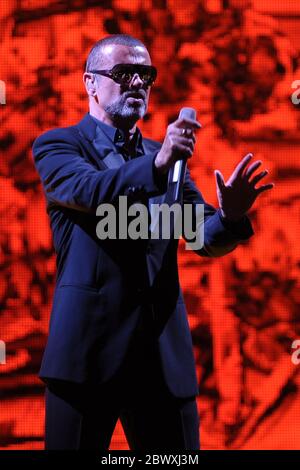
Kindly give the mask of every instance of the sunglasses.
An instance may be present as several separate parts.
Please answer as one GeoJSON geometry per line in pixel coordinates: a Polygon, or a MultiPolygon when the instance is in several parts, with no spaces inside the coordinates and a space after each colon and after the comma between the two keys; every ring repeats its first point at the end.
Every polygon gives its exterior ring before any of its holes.
{"type": "Polygon", "coordinates": [[[128,85],[132,80],[136,73],[137,73],[145,86],[151,86],[154,82],[157,76],[157,69],[153,66],[138,64],[116,64],[112,69],[108,70],[91,70],[88,72],[92,73],[102,75],[110,78],[120,85],[128,85]]]}

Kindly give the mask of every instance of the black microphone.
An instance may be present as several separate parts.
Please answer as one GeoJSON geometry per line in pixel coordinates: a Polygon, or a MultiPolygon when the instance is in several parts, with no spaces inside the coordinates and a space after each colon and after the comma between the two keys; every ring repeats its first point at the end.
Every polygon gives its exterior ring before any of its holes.
{"type": "MultiPolygon", "coordinates": [[[[176,161],[174,167],[170,170],[169,175],[169,181],[170,192],[171,190],[173,195],[172,199],[176,202],[180,202],[182,196],[182,192],[186,170],[187,160],[186,158],[176,161]]],[[[184,118],[188,118],[196,121],[196,109],[188,107],[185,107],[180,110],[179,119],[184,118]]]]}

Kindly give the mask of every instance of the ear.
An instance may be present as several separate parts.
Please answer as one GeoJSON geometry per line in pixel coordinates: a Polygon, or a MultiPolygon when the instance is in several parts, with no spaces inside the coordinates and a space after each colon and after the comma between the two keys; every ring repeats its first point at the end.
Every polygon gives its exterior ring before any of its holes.
{"type": "Polygon", "coordinates": [[[96,90],[96,84],[95,75],[91,73],[87,72],[86,71],[83,75],[83,81],[85,85],[86,89],[87,92],[89,96],[96,96],[97,91],[96,90]]]}

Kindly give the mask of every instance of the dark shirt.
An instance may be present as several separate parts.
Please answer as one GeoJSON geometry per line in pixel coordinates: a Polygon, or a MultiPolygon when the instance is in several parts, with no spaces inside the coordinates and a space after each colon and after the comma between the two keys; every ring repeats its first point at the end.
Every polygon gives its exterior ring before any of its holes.
{"type": "Polygon", "coordinates": [[[130,141],[126,140],[125,132],[122,130],[111,125],[109,125],[99,120],[93,116],[91,116],[98,126],[102,128],[105,133],[110,137],[112,141],[126,160],[140,156],[144,154],[144,150],[142,140],[142,135],[138,127],[136,127],[136,131],[130,141]]]}

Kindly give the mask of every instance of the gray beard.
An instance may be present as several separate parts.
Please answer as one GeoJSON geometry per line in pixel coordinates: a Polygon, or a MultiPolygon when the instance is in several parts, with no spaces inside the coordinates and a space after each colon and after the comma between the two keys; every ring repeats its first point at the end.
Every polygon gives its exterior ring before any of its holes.
{"type": "Polygon", "coordinates": [[[144,116],[146,112],[146,106],[144,101],[142,105],[135,105],[137,106],[127,104],[126,98],[121,98],[120,100],[113,103],[109,105],[104,108],[105,112],[110,116],[111,116],[112,120],[118,123],[133,124],[144,116]]]}

